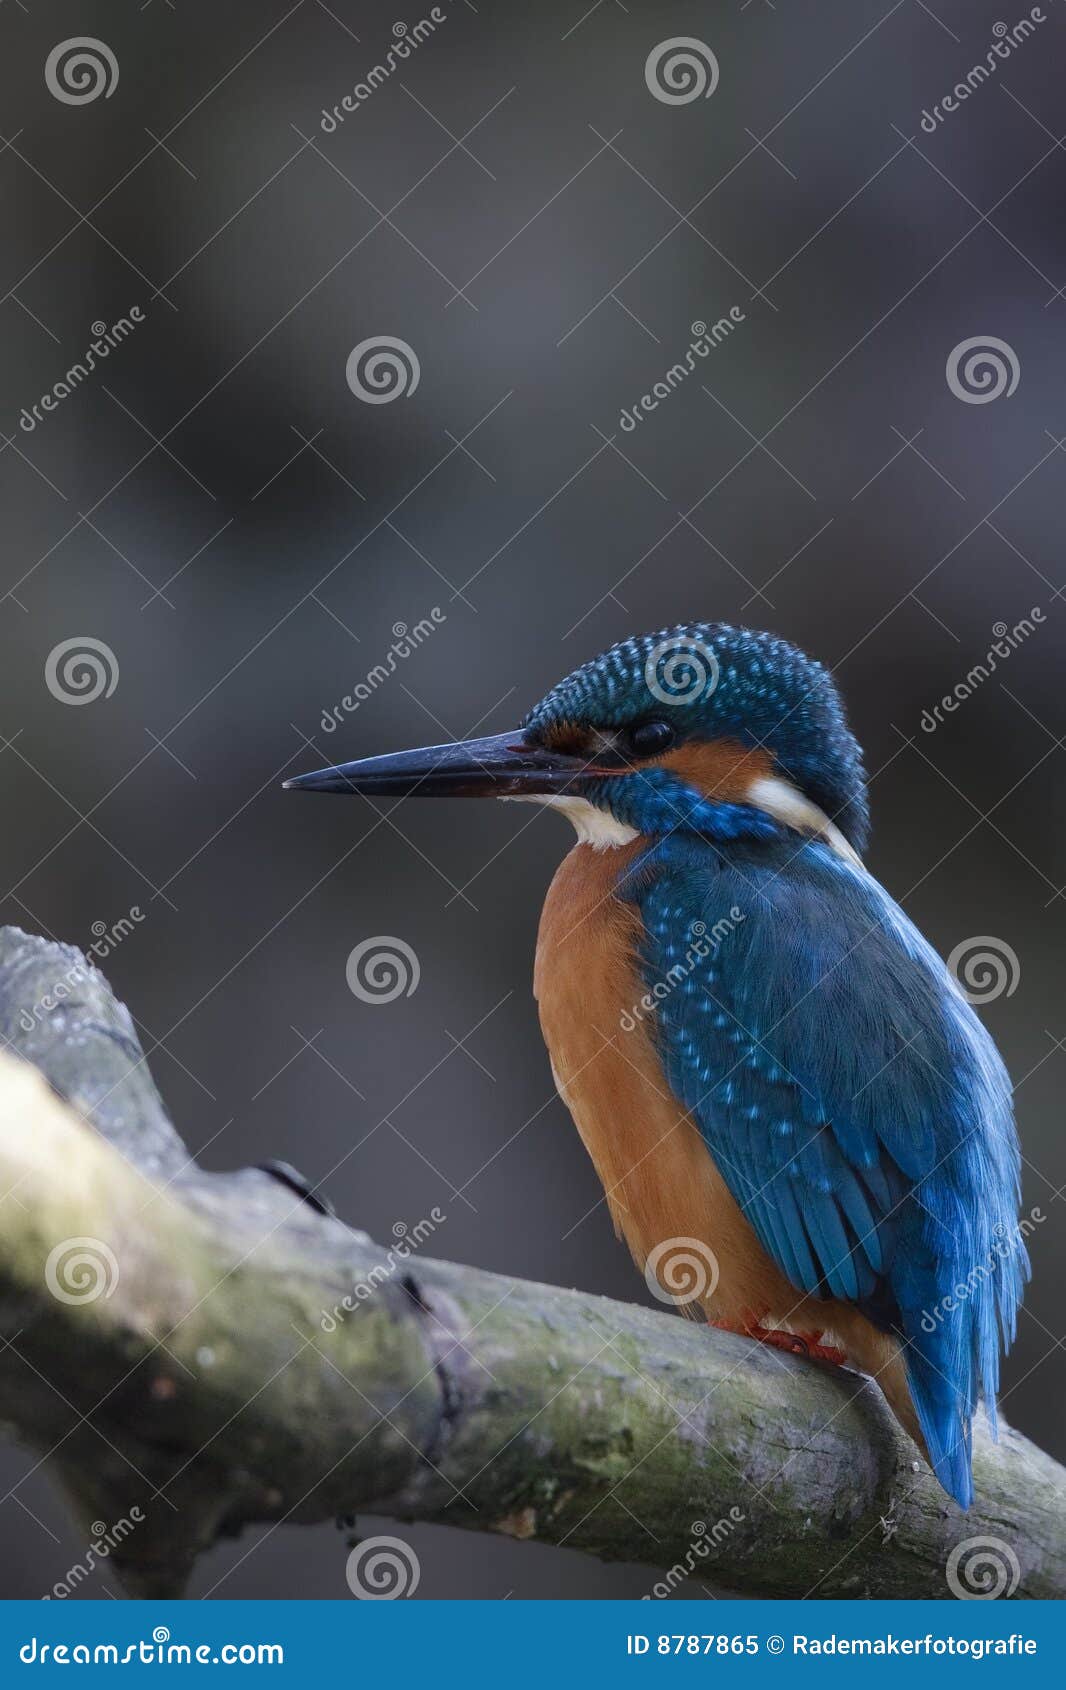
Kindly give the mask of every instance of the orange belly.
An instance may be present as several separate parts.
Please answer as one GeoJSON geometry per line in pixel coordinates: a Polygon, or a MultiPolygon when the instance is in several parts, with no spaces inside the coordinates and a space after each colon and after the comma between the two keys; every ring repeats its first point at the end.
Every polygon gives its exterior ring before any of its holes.
{"type": "Polygon", "coordinates": [[[809,1298],[795,1288],[768,1255],[722,1179],[696,1123],[671,1092],[653,1043],[651,1013],[639,1008],[647,989],[636,964],[643,927],[637,907],[613,896],[618,877],[644,847],[640,839],[620,848],[597,852],[587,844],[575,845],[554,876],[541,917],[533,984],[557,1086],[596,1168],[612,1218],[642,1271],[650,1262],[665,1301],[673,1293],[685,1309],[734,1328],[767,1327],[801,1333],[822,1332],[857,1366],[875,1376],[907,1431],[919,1437],[898,1345],[851,1305],[809,1298]]]}
{"type": "Polygon", "coordinates": [[[639,1008],[647,988],[636,964],[643,930],[638,909],[612,894],[619,876],[645,846],[636,840],[616,851],[576,845],[556,871],[541,916],[534,987],[557,1086],[598,1173],[610,1213],[641,1270],[652,1256],[662,1293],[680,1293],[685,1306],[725,1325],[789,1328],[793,1332],[827,1331],[868,1372],[882,1372],[896,1345],[851,1306],[801,1295],[765,1252],[716,1167],[699,1128],[668,1086],[652,1038],[652,1013],[639,1008]],[[712,1264],[699,1295],[689,1302],[689,1274],[701,1274],[701,1264],[712,1264]],[[689,1240],[697,1251],[677,1251],[676,1279],[671,1279],[671,1240],[689,1240]]]}
{"type": "Polygon", "coordinates": [[[639,840],[619,850],[595,851],[584,843],[573,848],[556,873],[545,903],[539,931],[534,984],[542,1026],[557,1083],[601,1180],[611,1215],[641,1269],[660,1251],[668,1290],[668,1240],[693,1240],[711,1267],[706,1292],[694,1301],[715,1319],[760,1321],[773,1309],[788,1312],[798,1296],[764,1252],[721,1177],[696,1126],[669,1089],[652,1042],[649,1020],[638,1004],[648,989],[635,968],[642,927],[638,910],[612,895],[617,876],[641,849],[639,840]]]}

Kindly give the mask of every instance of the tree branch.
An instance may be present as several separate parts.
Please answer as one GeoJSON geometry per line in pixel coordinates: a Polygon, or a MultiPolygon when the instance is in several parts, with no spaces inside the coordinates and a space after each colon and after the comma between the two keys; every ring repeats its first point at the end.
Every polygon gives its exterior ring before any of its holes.
{"type": "Polygon", "coordinates": [[[195,1167],[162,1107],[127,1012],[77,951],[6,929],[0,931],[0,1031],[11,1054],[0,1056],[0,1334],[0,1413],[10,1436],[42,1453],[84,1522],[143,1516],[110,1557],[135,1595],[178,1595],[199,1554],[252,1522],[306,1522],[372,1512],[569,1545],[607,1559],[683,1565],[739,1592],[765,1596],[949,1597],[944,1563],[960,1540],[992,1535],[1018,1559],[1017,1597],[1066,1596],[1066,1471],[1009,1428],[995,1447],[979,1432],[974,1460],[978,1501],[965,1517],[945,1498],[871,1383],[666,1314],[426,1259],[414,1245],[386,1252],[255,1169],[218,1176],[195,1167]]]}

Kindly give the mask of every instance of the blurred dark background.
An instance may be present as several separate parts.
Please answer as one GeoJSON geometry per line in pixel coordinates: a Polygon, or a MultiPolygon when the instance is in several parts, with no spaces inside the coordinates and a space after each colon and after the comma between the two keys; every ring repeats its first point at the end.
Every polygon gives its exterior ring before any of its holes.
{"type": "MultiPolygon", "coordinates": [[[[281,795],[281,778],[325,761],[509,727],[559,675],[622,635],[700,616],[774,627],[834,666],[868,757],[876,829],[869,863],[941,951],[986,935],[1018,957],[1018,988],[981,1009],[1017,1082],[1026,1200],[1048,1217],[1031,1240],[1035,1277],[1003,1388],[1007,1418],[1063,1457],[1062,1242],[1063,837],[1062,456],[1066,157],[1058,143],[1066,27],[1062,3],[930,135],[920,121],[1017,18],[988,0],[810,0],[788,4],[461,0],[362,107],[326,134],[319,119],[384,59],[397,25],[429,14],[343,0],[13,4],[0,12],[2,280],[3,741],[2,919],[79,944],[142,911],[102,966],[135,1015],[158,1082],[186,1140],[214,1168],[285,1156],[324,1186],[344,1217],[382,1238],[442,1208],[434,1254],[631,1299],[644,1295],[550,1075],[529,986],[540,900],[570,832],[540,811],[453,802],[398,809],[281,795]],[[345,961],[357,941],[380,933],[404,939],[421,963],[415,995],[373,1006],[347,989],[345,961]],[[406,341],[420,362],[418,389],[384,404],[361,403],[344,379],[350,350],[383,334],[406,341]],[[674,106],[651,96],[644,64],[658,42],[698,37],[721,66],[714,95],[674,106]],[[103,38],[121,72],[110,97],[64,104],[45,85],[50,49],[77,35],[103,38]],[[945,379],[951,350],[975,336],[1007,342],[1021,375],[1014,393],[967,404],[945,379]],[[45,684],[53,648],[85,637],[108,646],[119,674],[112,694],[73,708],[45,684]],[[631,434],[618,420],[687,351],[694,321],[713,322],[736,304],[745,321],[631,434]],[[31,432],[18,419],[108,325],[138,306],[146,320],[31,432]],[[920,719],[1034,605],[1047,619],[934,733],[920,719]],[[437,630],[330,735],[320,721],[435,606],[437,630]]],[[[403,1526],[423,1562],[420,1596],[636,1595],[654,1575],[465,1533],[403,1526]]],[[[193,1595],[347,1597],[344,1541],[333,1529],[282,1528],[219,1550],[199,1571],[193,1595]]],[[[35,1458],[9,1448],[2,1457],[2,1593],[41,1595],[85,1550],[35,1458]]],[[[105,1567],[80,1594],[119,1594],[105,1567]]]]}

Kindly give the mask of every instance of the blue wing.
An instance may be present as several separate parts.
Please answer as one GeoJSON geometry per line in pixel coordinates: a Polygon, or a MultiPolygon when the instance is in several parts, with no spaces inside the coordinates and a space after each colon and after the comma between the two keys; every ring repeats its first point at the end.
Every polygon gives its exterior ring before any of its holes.
{"type": "Polygon", "coordinates": [[[714,1160],[766,1250],[800,1292],[856,1303],[877,1326],[900,1336],[916,1410],[938,1478],[965,1508],[971,1499],[970,1426],[981,1393],[994,1428],[1000,1349],[1010,1344],[1029,1263],[1018,1229],[1019,1163],[1009,1080],[990,1038],[951,980],[945,966],[880,884],[818,842],[718,851],[708,843],[674,835],[648,852],[631,873],[626,894],[640,905],[647,936],[643,967],[650,990],[660,981],[658,1027],[665,1072],[674,1092],[697,1119],[714,1160]]]}

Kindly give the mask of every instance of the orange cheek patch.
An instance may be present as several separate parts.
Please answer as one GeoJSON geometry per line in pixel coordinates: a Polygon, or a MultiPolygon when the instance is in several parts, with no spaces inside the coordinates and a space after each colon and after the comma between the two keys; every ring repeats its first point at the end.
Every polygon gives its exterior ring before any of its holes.
{"type": "Polygon", "coordinates": [[[652,761],[654,765],[671,769],[687,784],[709,798],[737,802],[744,801],[752,782],[774,774],[773,758],[763,749],[743,746],[740,742],[728,739],[718,739],[712,741],[688,743],[671,750],[652,761]]]}

